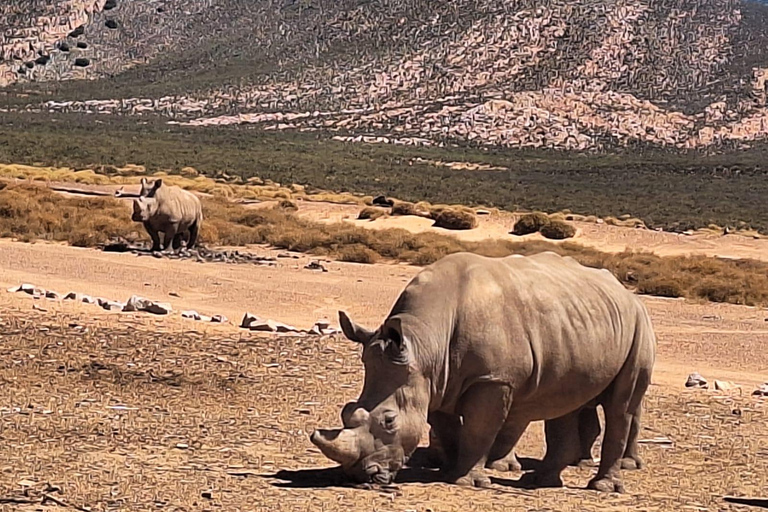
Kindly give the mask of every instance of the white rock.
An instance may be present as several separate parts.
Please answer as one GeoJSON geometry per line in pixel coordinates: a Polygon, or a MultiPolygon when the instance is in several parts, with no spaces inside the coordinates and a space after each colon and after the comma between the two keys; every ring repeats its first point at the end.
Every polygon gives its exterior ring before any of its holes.
{"type": "Polygon", "coordinates": [[[97,302],[93,297],[86,295],[85,295],[81,297],[81,301],[84,303],[90,304],[94,304],[97,302]]]}
{"type": "Polygon", "coordinates": [[[260,321],[259,317],[255,315],[246,312],[242,320],[240,327],[243,328],[251,328],[252,324],[253,324],[260,321]]]}
{"type": "Polygon", "coordinates": [[[754,396],[759,396],[768,397],[768,382],[766,382],[758,387],[753,393],[754,396]]]}
{"type": "Polygon", "coordinates": [[[172,311],[171,305],[167,303],[154,302],[144,298],[134,295],[126,303],[123,311],[127,312],[140,311],[152,313],[152,314],[165,315],[172,311]]]}
{"type": "Polygon", "coordinates": [[[316,321],[314,325],[320,329],[322,330],[330,327],[330,321],[326,319],[323,319],[316,321]]]}
{"type": "Polygon", "coordinates": [[[217,314],[210,318],[210,321],[214,323],[225,323],[229,322],[227,317],[223,315],[217,314]]]}
{"type": "Polygon", "coordinates": [[[253,331],[268,332],[277,332],[277,323],[271,320],[261,321],[263,320],[258,320],[253,322],[249,325],[249,329],[253,331]]]}
{"type": "Polygon", "coordinates": [[[154,314],[160,315],[164,315],[168,314],[173,311],[170,303],[150,302],[144,310],[145,311],[154,314]]]}
{"type": "Polygon", "coordinates": [[[115,310],[123,310],[125,306],[124,304],[119,302],[107,300],[107,299],[100,298],[96,300],[103,309],[110,311],[115,310]]]}
{"type": "Polygon", "coordinates": [[[69,292],[68,294],[64,296],[63,300],[78,300],[78,294],[75,292],[69,292]]]}
{"type": "Polygon", "coordinates": [[[58,300],[60,297],[58,293],[54,291],[49,290],[45,292],[45,297],[49,299],[58,300]]]}
{"type": "Polygon", "coordinates": [[[195,320],[201,320],[201,315],[197,312],[193,310],[189,310],[187,311],[183,311],[182,310],[181,315],[183,318],[187,318],[195,320]]]}

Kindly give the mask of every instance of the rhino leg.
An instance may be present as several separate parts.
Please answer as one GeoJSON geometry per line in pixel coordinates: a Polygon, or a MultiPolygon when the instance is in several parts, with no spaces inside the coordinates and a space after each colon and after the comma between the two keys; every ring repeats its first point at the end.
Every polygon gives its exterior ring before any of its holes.
{"type": "Polygon", "coordinates": [[[501,430],[497,436],[489,452],[487,461],[485,467],[491,469],[498,471],[520,471],[522,467],[514,452],[514,448],[517,443],[527,428],[529,424],[528,422],[510,422],[508,421],[501,430]]]}
{"type": "Polygon", "coordinates": [[[640,428],[642,405],[632,416],[626,448],[621,463],[622,469],[629,470],[638,470],[644,468],[644,462],[638,452],[638,445],[637,441],[641,427],[640,428]]]}
{"type": "Polygon", "coordinates": [[[579,415],[582,410],[578,409],[561,417],[545,421],[545,435],[547,450],[544,458],[537,469],[522,476],[519,483],[533,487],[563,487],[561,472],[578,457],[582,446],[578,435],[579,429],[579,415]]]}
{"type": "Polygon", "coordinates": [[[631,377],[631,367],[619,374],[613,384],[610,392],[603,403],[603,407],[605,414],[605,433],[601,453],[601,459],[597,474],[588,484],[588,488],[604,492],[624,492],[624,488],[620,478],[620,470],[623,465],[623,460],[627,458],[626,453],[627,448],[636,455],[636,438],[639,432],[640,411],[643,398],[650,382],[650,373],[644,370],[640,371],[635,379],[631,377]],[[634,439],[629,440],[634,428],[634,439]]]}
{"type": "Polygon", "coordinates": [[[440,468],[447,470],[455,466],[458,454],[459,433],[461,429],[461,421],[458,415],[449,414],[440,412],[429,413],[428,421],[431,427],[430,436],[430,443],[425,462],[432,467],[440,468]]]}
{"type": "Polygon", "coordinates": [[[159,234],[158,230],[154,229],[148,222],[144,222],[143,224],[147,232],[152,240],[152,246],[151,251],[154,252],[161,250],[161,243],[159,234]]]}
{"type": "Polygon", "coordinates": [[[471,386],[461,397],[457,411],[463,418],[458,441],[458,452],[455,466],[445,472],[446,480],[461,486],[489,487],[491,483],[489,477],[485,474],[484,467],[489,452],[507,417],[511,401],[511,391],[508,386],[495,383],[481,383],[471,386]]]}
{"type": "Polygon", "coordinates": [[[576,460],[569,465],[593,465],[592,448],[601,432],[601,428],[596,407],[587,406],[581,409],[578,419],[578,431],[580,446],[580,452],[576,460]]]}
{"type": "Polygon", "coordinates": [[[170,223],[165,227],[164,237],[163,252],[167,253],[173,251],[173,246],[178,230],[178,225],[174,223],[170,223]]]}
{"type": "Polygon", "coordinates": [[[187,244],[187,249],[191,249],[195,247],[197,240],[199,232],[199,222],[194,222],[189,228],[189,238],[187,244]]]}

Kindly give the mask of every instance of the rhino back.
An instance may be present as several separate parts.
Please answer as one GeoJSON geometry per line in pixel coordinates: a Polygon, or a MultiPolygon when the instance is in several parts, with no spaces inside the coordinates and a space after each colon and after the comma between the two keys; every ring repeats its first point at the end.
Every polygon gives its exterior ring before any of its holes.
{"type": "Polygon", "coordinates": [[[461,253],[446,257],[426,269],[409,283],[391,313],[410,319],[415,356],[432,378],[440,407],[450,410],[466,387],[481,381],[506,382],[515,389],[515,406],[521,414],[536,416],[555,414],[570,403],[592,398],[609,384],[624,364],[633,346],[638,317],[647,314],[638,299],[606,271],[584,267],[573,260],[549,252],[527,257],[487,258],[473,254],[461,253]],[[541,402],[549,402],[551,411],[542,411],[541,402]]]}
{"type": "Polygon", "coordinates": [[[176,186],[163,186],[158,190],[156,195],[158,202],[157,218],[159,223],[170,222],[179,223],[181,228],[186,228],[202,219],[202,209],[200,201],[198,197],[192,193],[176,186]]]}

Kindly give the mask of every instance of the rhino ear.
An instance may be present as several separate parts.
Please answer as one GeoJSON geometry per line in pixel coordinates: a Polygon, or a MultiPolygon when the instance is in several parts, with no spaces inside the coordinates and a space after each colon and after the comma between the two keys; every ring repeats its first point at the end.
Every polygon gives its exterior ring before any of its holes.
{"type": "Polygon", "coordinates": [[[339,317],[340,325],[345,336],[352,341],[359,343],[366,344],[372,339],[376,332],[367,329],[353,322],[344,311],[339,311],[339,317]]]}
{"type": "Polygon", "coordinates": [[[407,339],[402,326],[401,319],[397,317],[392,317],[386,322],[385,336],[387,344],[386,349],[386,354],[393,363],[400,365],[408,365],[410,362],[410,357],[407,339]]]}

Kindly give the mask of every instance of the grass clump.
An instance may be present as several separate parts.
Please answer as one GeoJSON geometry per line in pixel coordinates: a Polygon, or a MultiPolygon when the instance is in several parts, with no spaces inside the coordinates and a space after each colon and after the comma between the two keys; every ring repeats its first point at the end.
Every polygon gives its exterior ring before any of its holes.
{"type": "Polygon", "coordinates": [[[476,228],[479,222],[474,212],[468,209],[458,208],[447,208],[439,212],[436,216],[434,226],[447,229],[456,230],[464,230],[476,228]]]}
{"type": "Polygon", "coordinates": [[[360,220],[375,220],[384,217],[388,214],[383,209],[369,206],[362,209],[359,213],[357,218],[360,220]]]}
{"type": "Polygon", "coordinates": [[[541,227],[539,231],[541,235],[548,239],[561,240],[574,237],[576,233],[576,229],[570,224],[562,220],[551,220],[550,222],[541,227]]]}
{"type": "Polygon", "coordinates": [[[545,213],[537,212],[525,214],[515,223],[512,234],[519,236],[535,233],[540,231],[542,227],[550,223],[550,218],[545,213]]]}

